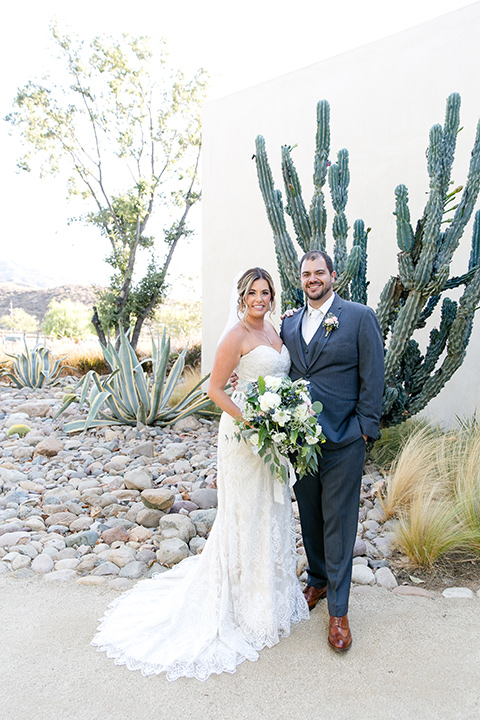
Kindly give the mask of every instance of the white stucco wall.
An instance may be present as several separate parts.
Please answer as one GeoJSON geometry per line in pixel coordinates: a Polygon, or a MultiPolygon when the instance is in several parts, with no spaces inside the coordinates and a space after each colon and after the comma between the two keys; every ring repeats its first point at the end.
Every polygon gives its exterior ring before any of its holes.
{"type": "MultiPolygon", "coordinates": [[[[280,167],[280,145],[298,145],[293,154],[308,208],[311,196],[317,101],[326,98],[331,106],[331,161],[335,161],[337,151],[345,146],[349,150],[351,180],[346,214],[350,226],[360,216],[371,229],[368,248],[369,305],[376,306],[381,289],[391,273],[396,274],[396,244],[394,215],[394,188],[403,182],[409,190],[411,216],[414,226],[427,200],[428,182],[425,153],[431,126],[444,120],[446,96],[455,91],[462,95],[461,124],[465,128],[459,135],[452,178],[456,185],[464,184],[480,111],[480,1],[417,27],[230,96],[207,104],[204,111],[203,150],[203,363],[205,372],[211,369],[217,340],[226,320],[233,278],[239,271],[258,264],[266,268],[277,278],[273,239],[258,186],[253,156],[255,136],[264,135],[276,186],[283,191],[280,167]]],[[[469,416],[474,412],[479,399],[480,317],[476,324],[464,364],[440,395],[429,404],[428,415],[448,423],[454,415],[469,416]]],[[[463,273],[469,258],[471,231],[469,227],[456,254],[452,268],[453,275],[463,273]]],[[[329,228],[334,217],[329,211],[329,228]]],[[[326,249],[333,252],[331,241],[326,249]]]]}

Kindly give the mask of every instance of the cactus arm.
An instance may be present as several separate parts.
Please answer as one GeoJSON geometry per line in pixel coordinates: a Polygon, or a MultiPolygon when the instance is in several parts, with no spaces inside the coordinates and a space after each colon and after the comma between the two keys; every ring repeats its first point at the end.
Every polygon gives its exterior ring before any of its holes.
{"type": "Polygon", "coordinates": [[[414,242],[414,233],[410,221],[410,213],[408,205],[408,191],[405,185],[399,185],[395,190],[396,205],[394,213],[396,217],[396,229],[397,245],[402,252],[409,253],[413,250],[414,242]]]}
{"type": "Polygon", "coordinates": [[[467,286],[461,299],[460,299],[456,317],[449,334],[447,348],[447,354],[442,364],[432,376],[428,377],[421,392],[410,406],[409,410],[412,415],[421,411],[433,397],[437,395],[447,382],[461,365],[465,357],[473,325],[473,320],[476,309],[480,301],[480,270],[478,270],[472,282],[467,286]]]}
{"type": "Polygon", "coordinates": [[[429,281],[432,275],[438,247],[438,241],[443,214],[443,198],[441,192],[442,152],[442,128],[438,125],[434,125],[430,132],[430,143],[428,153],[428,167],[430,178],[430,196],[425,211],[425,222],[423,230],[422,245],[414,277],[415,290],[422,290],[429,281]]]}
{"type": "Polygon", "coordinates": [[[480,263],[480,210],[475,213],[473,230],[472,234],[472,238],[471,251],[469,261],[469,270],[476,268],[480,263]]]}
{"type": "Polygon", "coordinates": [[[282,299],[284,308],[291,304],[295,306],[302,303],[303,298],[298,281],[299,274],[298,261],[294,246],[286,227],[280,191],[275,191],[273,179],[267,156],[264,138],[259,135],[256,140],[256,152],[255,157],[259,184],[265,205],[269,222],[273,232],[278,265],[283,293],[282,299]],[[294,277],[298,285],[291,285],[294,277]]]}
{"type": "Polygon", "coordinates": [[[348,199],[348,187],[350,176],[348,165],[348,152],[345,148],[339,151],[336,164],[331,165],[328,171],[328,178],[333,207],[336,213],[333,221],[332,230],[333,237],[335,242],[334,247],[334,262],[337,273],[340,274],[344,271],[347,263],[347,248],[346,243],[348,232],[348,225],[344,210],[348,199]]]}
{"type": "Polygon", "coordinates": [[[352,279],[351,286],[351,297],[354,302],[358,302],[362,304],[367,304],[367,290],[368,284],[366,276],[367,268],[367,241],[369,229],[365,230],[364,221],[358,218],[354,224],[353,247],[360,247],[361,253],[361,257],[359,269],[352,279]]]}
{"type": "Polygon", "coordinates": [[[437,363],[446,346],[450,331],[455,320],[457,311],[457,303],[445,297],[442,305],[441,320],[439,329],[434,328],[430,333],[430,342],[422,362],[418,363],[417,367],[414,371],[410,380],[409,393],[413,396],[420,394],[424,384],[434,370],[437,363]]]}
{"type": "Polygon", "coordinates": [[[349,285],[351,281],[356,275],[361,267],[362,259],[362,251],[360,246],[354,246],[350,253],[345,270],[337,279],[334,284],[334,288],[335,292],[342,297],[344,297],[349,285]]]}
{"type": "Polygon", "coordinates": [[[399,312],[392,329],[392,334],[390,342],[385,358],[385,381],[386,385],[390,385],[399,369],[404,348],[413,333],[419,318],[424,302],[424,297],[422,293],[415,291],[411,291],[407,298],[405,303],[399,312]]]}
{"type": "Polygon", "coordinates": [[[458,206],[456,210],[452,221],[448,229],[446,230],[441,254],[439,255],[438,264],[449,264],[458,245],[466,225],[470,219],[480,190],[480,121],[477,126],[476,136],[472,152],[467,180],[458,206]]]}
{"type": "Polygon", "coordinates": [[[316,249],[325,250],[326,246],[326,227],[327,221],[323,188],[326,180],[328,164],[328,158],[330,150],[330,108],[329,104],[326,100],[322,100],[317,105],[317,119],[316,146],[314,162],[314,172],[313,179],[314,191],[310,208],[309,213],[312,234],[311,237],[311,249],[316,249]]]}
{"type": "Polygon", "coordinates": [[[401,294],[401,289],[397,277],[391,277],[385,285],[381,293],[376,311],[377,321],[378,319],[384,343],[397,313],[397,306],[398,300],[401,294]]]}
{"type": "Polygon", "coordinates": [[[303,251],[306,252],[310,249],[311,232],[310,223],[305,207],[302,196],[302,191],[297,172],[290,154],[290,149],[286,146],[282,146],[282,171],[285,189],[285,195],[287,202],[286,211],[292,219],[298,243],[303,251]]]}

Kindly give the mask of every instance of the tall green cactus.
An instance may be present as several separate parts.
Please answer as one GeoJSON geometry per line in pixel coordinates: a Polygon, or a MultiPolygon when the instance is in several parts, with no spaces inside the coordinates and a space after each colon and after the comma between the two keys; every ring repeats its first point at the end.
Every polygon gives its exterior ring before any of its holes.
{"type": "MultiPolygon", "coordinates": [[[[463,362],[471,333],[475,311],[480,301],[480,209],[475,216],[471,251],[468,269],[462,276],[450,278],[450,264],[475,207],[480,188],[480,121],[478,125],[466,185],[451,190],[451,174],[460,122],[460,96],[455,93],[448,97],[444,127],[436,125],[431,129],[428,153],[429,195],[423,214],[414,232],[410,219],[407,188],[400,184],[395,190],[395,208],[398,255],[398,274],[388,280],[382,291],[376,312],[385,344],[385,390],[382,419],[382,426],[396,424],[419,412],[435,397],[463,362]],[[425,326],[443,296],[439,327],[431,329],[428,347],[423,356],[413,334],[425,326]],[[443,294],[461,286],[465,287],[458,303],[443,294]]],[[[335,216],[332,224],[333,256],[337,277],[335,289],[341,296],[365,304],[367,300],[367,231],[362,220],[354,221],[352,249],[347,253],[348,224],[345,213],[349,181],[348,152],[340,149],[335,165],[328,160],[330,150],[329,105],[325,100],[317,104],[317,127],[314,169],[314,191],[309,213],[305,209],[300,184],[289,147],[282,147],[282,168],[287,204],[285,210],[291,217],[297,243],[303,253],[311,249],[326,250],[327,217],[323,190],[327,177],[335,216]]],[[[287,229],[280,191],[275,190],[263,138],[256,138],[256,160],[259,183],[273,232],[282,288],[282,308],[303,303],[299,278],[297,252],[287,229]]]]}

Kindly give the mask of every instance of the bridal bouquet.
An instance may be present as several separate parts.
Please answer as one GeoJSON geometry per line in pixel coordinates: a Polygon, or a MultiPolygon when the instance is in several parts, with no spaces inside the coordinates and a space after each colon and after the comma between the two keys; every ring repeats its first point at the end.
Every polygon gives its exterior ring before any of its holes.
{"type": "Polygon", "coordinates": [[[287,483],[287,464],[285,460],[289,459],[299,477],[316,470],[318,466],[317,454],[321,454],[320,444],[326,441],[318,422],[318,415],[322,409],[321,402],[312,403],[308,390],[308,381],[301,379],[293,381],[288,377],[260,376],[257,381],[249,383],[245,390],[246,407],[241,418],[237,419],[238,431],[237,437],[239,441],[243,438],[252,445],[253,452],[263,458],[275,475],[283,482],[287,483]]]}

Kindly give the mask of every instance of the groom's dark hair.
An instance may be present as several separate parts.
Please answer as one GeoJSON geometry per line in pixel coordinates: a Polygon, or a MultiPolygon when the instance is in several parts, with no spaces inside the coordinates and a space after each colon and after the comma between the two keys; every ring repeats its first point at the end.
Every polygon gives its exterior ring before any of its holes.
{"type": "Polygon", "coordinates": [[[321,257],[324,259],[326,266],[330,274],[334,273],[334,268],[332,259],[326,252],[319,250],[311,250],[306,252],[302,258],[301,258],[299,267],[301,272],[302,266],[305,261],[315,259],[321,257]]]}

